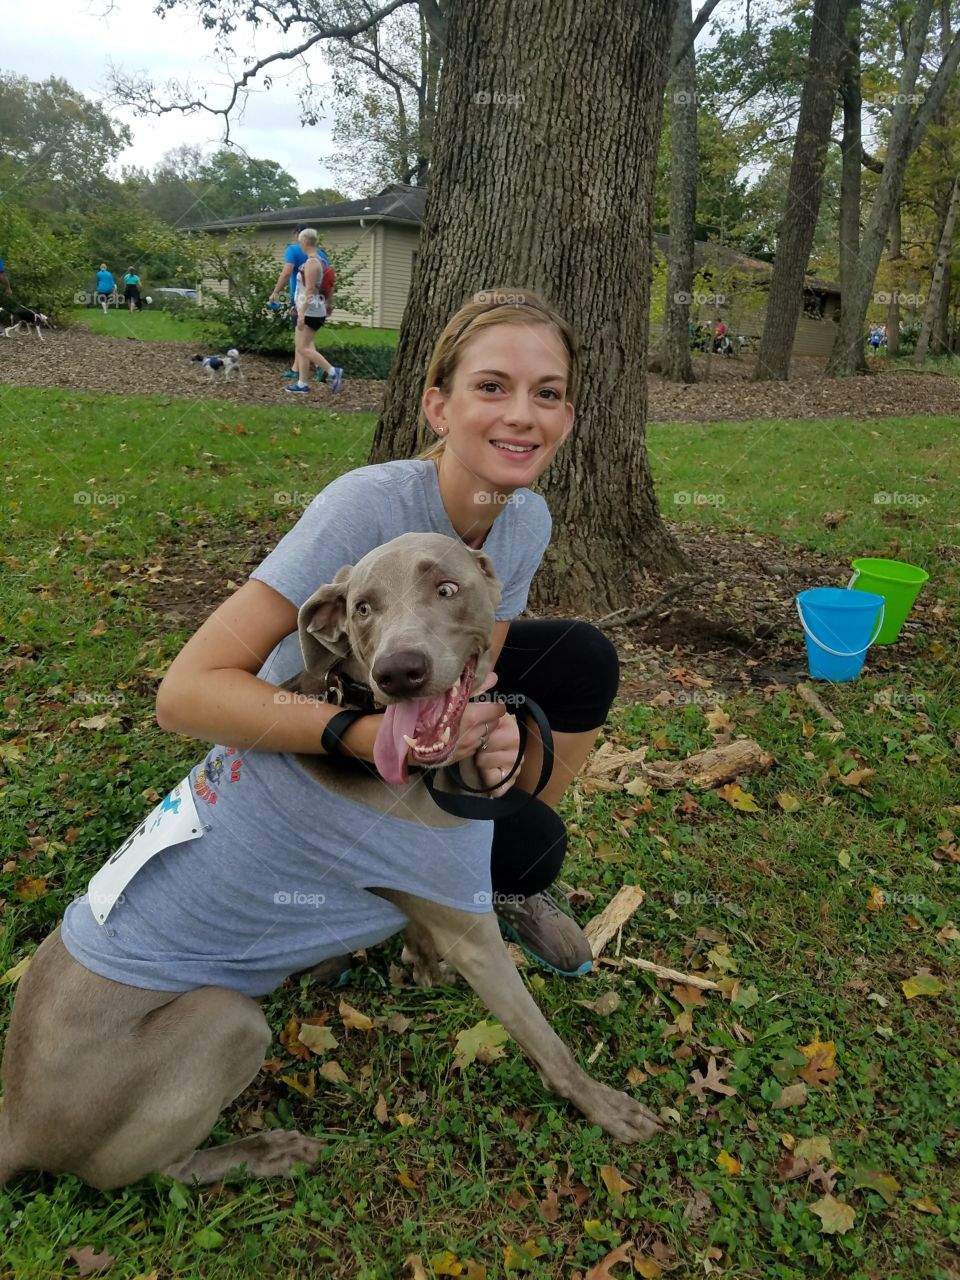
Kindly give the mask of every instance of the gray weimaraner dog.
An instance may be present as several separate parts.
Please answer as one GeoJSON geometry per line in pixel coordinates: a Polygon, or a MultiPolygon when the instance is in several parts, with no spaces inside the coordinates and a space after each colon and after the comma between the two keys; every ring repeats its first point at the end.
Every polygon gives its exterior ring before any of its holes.
{"type": "MultiPolygon", "coordinates": [[[[219,865],[213,856],[198,865],[203,889],[193,886],[189,927],[212,930],[186,963],[236,965],[249,915],[290,910],[290,892],[258,897],[252,887],[276,862],[258,857],[296,807],[315,841],[334,831],[332,814],[344,796],[365,816],[364,829],[390,828],[382,879],[355,870],[363,848],[326,852],[332,876],[314,872],[336,901],[336,919],[316,913],[305,950],[286,954],[293,927],[272,934],[273,962],[282,968],[242,977],[233,986],[166,979],[164,939],[176,932],[180,877],[188,881],[218,830],[200,821],[204,829],[162,849],[163,857],[142,857],[105,895],[117,899],[109,928],[94,887],[142,834],[146,822],[92,880],[88,895],[72,904],[65,921],[42,943],[19,984],[3,1063],[3,1109],[0,1111],[0,1183],[24,1170],[70,1173],[101,1189],[125,1185],[158,1171],[186,1181],[215,1181],[241,1164],[258,1177],[288,1172],[295,1163],[312,1164],[322,1143],[297,1131],[269,1131],[198,1151],[222,1111],[256,1076],[272,1039],[256,997],[276,987],[283,976],[343,952],[343,940],[328,931],[347,930],[354,909],[372,914],[363,936],[373,941],[403,928],[420,979],[435,971],[439,959],[460,971],[489,1010],[524,1049],[547,1086],[569,1100],[592,1122],[624,1142],[653,1136],[660,1122],[633,1097],[591,1079],[551,1029],[506,951],[487,893],[485,909],[455,907],[420,894],[444,897],[443,875],[458,877],[461,867],[430,863],[424,843],[472,839],[471,832],[486,831],[485,865],[464,855],[463,874],[489,889],[489,823],[465,822],[443,812],[428,795],[423,772],[406,773],[407,745],[426,768],[441,766],[456,742],[459,719],[471,692],[488,673],[494,610],[501,594],[489,558],[441,534],[405,534],[342,570],[301,608],[298,622],[306,667],[303,676],[287,684],[309,697],[334,667],[348,679],[367,684],[386,710],[376,749],[378,775],[330,756],[243,755],[242,769],[283,768],[298,788],[295,804],[268,816],[254,832],[229,832],[228,883],[215,890],[219,865]],[[73,911],[104,937],[104,947],[124,944],[124,961],[143,984],[103,976],[79,962],[62,941],[73,911]],[[136,916],[153,873],[168,880],[161,908],[136,916]]],[[[209,757],[190,774],[189,802],[195,814],[194,791],[210,824],[244,788],[231,785],[242,767],[228,748],[230,777],[209,757]]],[[[252,932],[251,956],[270,927],[252,932]]],[[[258,792],[252,827],[266,802],[258,792]]]]}

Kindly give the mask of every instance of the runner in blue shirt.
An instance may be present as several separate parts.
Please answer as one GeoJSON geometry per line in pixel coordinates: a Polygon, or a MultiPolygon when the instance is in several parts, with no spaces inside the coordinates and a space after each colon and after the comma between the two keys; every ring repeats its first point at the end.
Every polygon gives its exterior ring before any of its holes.
{"type": "Polygon", "coordinates": [[[96,300],[102,308],[105,315],[107,315],[111,298],[116,290],[115,280],[105,263],[101,263],[96,278],[96,300]]]}
{"type": "MultiPolygon", "coordinates": [[[[278,304],[279,296],[285,285],[289,284],[289,306],[288,313],[292,329],[296,335],[298,315],[295,303],[296,284],[300,269],[308,259],[297,238],[286,247],[283,258],[284,265],[269,300],[270,305],[278,304]]],[[[321,261],[321,271],[331,264],[325,252],[318,245],[317,253],[321,261]]],[[[285,371],[282,376],[287,379],[298,378],[298,372],[294,367],[285,371]]],[[[310,229],[308,224],[303,224],[297,227],[297,237],[303,230],[310,229]]],[[[325,370],[320,372],[325,376],[325,370]]]]}
{"type": "Polygon", "coordinates": [[[3,258],[0,255],[0,283],[3,287],[5,295],[8,297],[12,296],[12,289],[5,271],[5,266],[3,258]]]}

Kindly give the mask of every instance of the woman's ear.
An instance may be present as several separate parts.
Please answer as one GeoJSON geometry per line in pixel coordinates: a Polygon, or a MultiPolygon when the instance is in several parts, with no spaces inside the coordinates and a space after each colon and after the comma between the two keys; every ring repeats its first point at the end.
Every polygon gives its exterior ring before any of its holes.
{"type": "Polygon", "coordinates": [[[444,418],[446,399],[439,387],[434,386],[425,390],[422,399],[422,408],[429,425],[436,431],[438,427],[445,425],[444,418]]]}

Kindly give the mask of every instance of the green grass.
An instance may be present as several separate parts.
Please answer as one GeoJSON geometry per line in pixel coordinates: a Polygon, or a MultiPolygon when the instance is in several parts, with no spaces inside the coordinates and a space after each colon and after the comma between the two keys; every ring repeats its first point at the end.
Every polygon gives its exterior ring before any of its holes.
{"type": "MultiPolygon", "coordinates": [[[[29,1175],[0,1192],[1,1278],[52,1280],[74,1270],[65,1253],[89,1245],[112,1252],[111,1279],[335,1277],[387,1280],[418,1254],[427,1271],[444,1250],[486,1266],[488,1279],[515,1274],[546,1280],[584,1273],[623,1240],[683,1278],[715,1273],[741,1280],[814,1276],[947,1280],[960,1236],[957,1022],[957,866],[943,854],[959,818],[953,752],[960,726],[952,619],[958,591],[937,551],[956,522],[957,448],[951,423],[656,425],[648,435],[661,503],[670,516],[770,534],[845,557],[901,539],[904,556],[934,571],[928,590],[944,599],[943,634],[928,634],[900,678],[866,678],[824,694],[846,728],[837,738],[790,691],[746,692],[722,703],[735,725],[777,756],[773,772],[744,782],[759,811],[739,813],[711,792],[691,811],[676,791],[637,797],[578,789],[565,808],[572,839],[565,880],[595,895],[586,919],[625,882],[643,884],[648,898],[624,933],[622,951],[687,971],[734,967],[742,985],[736,1002],[710,994],[686,1031],[678,994],[629,967],[573,984],[526,970],[526,978],[560,1034],[599,1077],[623,1087],[630,1068],[648,1072],[637,1093],[676,1117],[669,1135],[648,1147],[618,1148],[547,1092],[513,1045],[491,1066],[452,1070],[451,1039],[485,1013],[461,987],[419,992],[390,985],[398,940],[372,952],[345,997],[370,1016],[403,1012],[406,1031],[343,1032],[336,996],[293,980],[264,1003],[277,1034],[290,1018],[329,1010],[348,1084],[319,1083],[312,1100],[267,1074],[241,1104],[270,1124],[296,1124],[326,1138],[323,1163],[288,1183],[233,1178],[227,1187],[196,1191],[161,1178],[104,1196],[70,1179],[29,1175]],[[788,1142],[829,1139],[835,1196],[856,1212],[852,1230],[828,1236],[812,1208],[824,1189],[780,1176],[788,1142]],[[837,1076],[789,1111],[771,1108],[814,1036],[835,1041],[837,1076]],[[711,1055],[727,1061],[733,1096],[685,1091],[711,1055]],[[900,983],[927,967],[950,986],[938,997],[906,1000],[900,983]],[[928,504],[874,504],[874,492],[924,494],[928,504]],[[613,988],[620,1008],[604,1015],[579,1005],[613,988]],[[862,1183],[879,1172],[897,1179],[889,1203],[862,1183]],[[621,1197],[608,1190],[600,1170],[612,1164],[632,1186],[621,1197]],[[674,503],[679,493],[724,494],[724,504],[674,503]],[[860,765],[877,771],[860,789],[841,780],[860,765]],[[824,511],[852,511],[833,531],[823,527],[824,511]],[[887,892],[884,911],[867,909],[873,888],[887,892]],[[389,1104],[386,1126],[372,1114],[380,1092],[389,1104]],[[735,1175],[716,1162],[723,1151],[741,1164],[735,1175]],[[890,525],[884,515],[902,508],[909,521],[890,525]]],[[[0,743],[3,848],[0,975],[35,947],[104,856],[199,755],[199,744],[162,734],[153,721],[155,682],[190,630],[170,614],[178,599],[230,590],[333,474],[365,460],[373,418],[21,389],[2,394],[6,525],[13,536],[0,585],[5,724],[0,743]],[[115,719],[100,730],[78,724],[105,711],[115,719]]],[[[606,727],[611,740],[675,758],[712,743],[703,706],[621,706],[606,727]]],[[[273,1042],[287,1075],[308,1070],[273,1042]]],[[[236,1133],[236,1109],[217,1125],[218,1140],[236,1133]]]]}
{"type": "MultiPolygon", "coordinates": [[[[179,318],[172,312],[153,307],[131,315],[125,307],[110,310],[106,316],[100,308],[75,308],[69,314],[69,323],[85,323],[93,332],[110,336],[126,337],[133,336],[149,341],[197,342],[203,340],[201,322],[193,316],[179,318]]],[[[324,335],[330,335],[329,345],[376,346],[396,346],[400,330],[339,324],[324,326],[324,335]]]]}

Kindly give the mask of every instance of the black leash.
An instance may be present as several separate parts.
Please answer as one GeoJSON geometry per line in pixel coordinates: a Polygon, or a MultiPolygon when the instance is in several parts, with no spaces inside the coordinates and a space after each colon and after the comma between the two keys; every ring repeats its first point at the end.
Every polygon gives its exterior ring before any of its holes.
{"type": "MultiPolygon", "coordinates": [[[[516,715],[520,739],[517,758],[511,769],[500,781],[489,787],[474,787],[463,780],[458,763],[454,763],[443,770],[458,789],[469,794],[459,794],[439,790],[434,776],[441,770],[426,770],[424,781],[428,791],[438,807],[453,816],[474,820],[493,820],[513,815],[527,806],[545,787],[553,770],[554,756],[552,732],[543,710],[531,700],[525,698],[518,706],[516,715]],[[527,717],[535,723],[542,742],[543,756],[539,777],[532,793],[514,787],[502,797],[493,797],[488,794],[498,789],[518,772],[522,763],[529,735],[527,717]]],[[[505,695],[483,694],[477,701],[505,701],[505,695]]]]}

